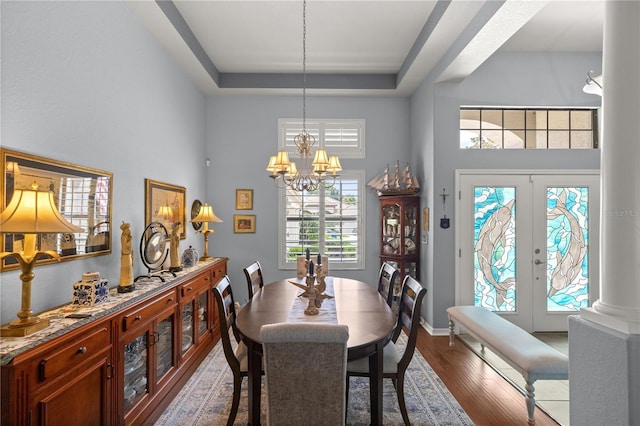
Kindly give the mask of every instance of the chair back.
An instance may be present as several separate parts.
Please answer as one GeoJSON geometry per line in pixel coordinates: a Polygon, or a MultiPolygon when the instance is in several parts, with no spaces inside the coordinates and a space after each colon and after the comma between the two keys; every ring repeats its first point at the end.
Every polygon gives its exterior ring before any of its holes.
{"type": "Polygon", "coordinates": [[[398,278],[399,272],[396,268],[386,261],[380,268],[378,286],[378,291],[383,297],[386,301],[389,306],[392,307],[393,301],[393,292],[395,283],[398,278]]]}
{"type": "Polygon", "coordinates": [[[228,276],[226,274],[214,288],[214,297],[216,301],[219,318],[221,339],[225,356],[232,370],[236,371],[240,371],[240,363],[235,354],[232,345],[230,335],[230,329],[237,341],[239,341],[239,333],[236,328],[236,317],[235,304],[231,284],[228,276]]]}
{"type": "Polygon", "coordinates": [[[424,296],[426,295],[427,291],[417,280],[408,275],[404,279],[402,289],[401,299],[399,304],[398,321],[392,337],[393,342],[396,342],[402,330],[403,326],[407,328],[408,338],[406,347],[398,368],[400,370],[406,368],[413,356],[417,339],[418,329],[420,322],[420,311],[424,296]]]}
{"type": "Polygon", "coordinates": [[[267,392],[267,419],[269,425],[344,425],[346,409],[345,404],[348,329],[347,325],[311,323],[279,323],[262,326],[260,336],[263,346],[267,392]]]}
{"type": "Polygon", "coordinates": [[[251,299],[256,291],[264,286],[264,283],[261,264],[257,261],[247,267],[243,269],[247,283],[248,289],[248,298],[251,299]]]}

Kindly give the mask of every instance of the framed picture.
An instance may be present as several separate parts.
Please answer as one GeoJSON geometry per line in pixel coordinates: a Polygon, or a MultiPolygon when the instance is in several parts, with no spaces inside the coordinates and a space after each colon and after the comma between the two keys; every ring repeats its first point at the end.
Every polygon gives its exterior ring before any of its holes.
{"type": "Polygon", "coordinates": [[[236,210],[253,210],[253,189],[236,189],[236,210]]]}
{"type": "Polygon", "coordinates": [[[424,209],[423,207],[423,230],[425,231],[429,231],[429,208],[425,207],[424,209]]]}
{"type": "Polygon", "coordinates": [[[179,231],[181,240],[186,238],[186,201],[186,189],[183,187],[157,181],[149,179],[145,179],[145,227],[154,222],[160,222],[166,227],[169,234],[171,233],[172,226],[174,222],[180,222],[180,226],[179,231]]]}
{"type": "Polygon", "coordinates": [[[234,233],[256,233],[256,215],[234,215],[233,217],[234,229],[234,233]]]}
{"type": "MultiPolygon", "coordinates": [[[[60,213],[67,221],[83,228],[84,232],[60,234],[37,234],[36,246],[40,251],[51,250],[57,252],[61,257],[61,261],[67,261],[85,257],[112,253],[112,191],[113,173],[6,149],[0,147],[2,178],[0,182],[1,211],[5,209],[11,200],[15,190],[30,190],[35,182],[40,191],[47,190],[53,193],[53,198],[60,213]]],[[[1,252],[23,251],[24,234],[0,234],[1,252]]],[[[14,256],[2,258],[0,266],[1,271],[16,269],[21,267],[14,256]]],[[[56,263],[55,259],[49,257],[36,260],[35,264],[56,263]]]]}

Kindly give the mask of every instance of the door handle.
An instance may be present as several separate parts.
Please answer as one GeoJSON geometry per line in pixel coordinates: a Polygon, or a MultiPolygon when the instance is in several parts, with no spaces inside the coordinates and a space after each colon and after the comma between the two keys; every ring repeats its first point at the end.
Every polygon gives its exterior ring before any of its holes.
{"type": "Polygon", "coordinates": [[[534,262],[535,265],[539,265],[547,263],[544,261],[542,261],[538,259],[537,258],[534,262]]]}

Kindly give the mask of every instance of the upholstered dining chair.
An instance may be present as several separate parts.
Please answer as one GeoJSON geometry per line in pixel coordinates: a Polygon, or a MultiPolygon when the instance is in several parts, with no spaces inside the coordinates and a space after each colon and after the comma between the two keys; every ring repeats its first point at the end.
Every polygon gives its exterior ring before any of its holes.
{"type": "MultiPolygon", "coordinates": [[[[406,425],[410,425],[404,398],[404,379],[406,370],[414,354],[420,320],[420,310],[423,299],[427,291],[418,281],[408,275],[404,278],[399,308],[397,325],[393,332],[391,341],[383,349],[383,378],[390,378],[396,390],[399,405],[403,419],[406,425]],[[404,350],[396,344],[404,326],[407,330],[407,342],[404,350]]],[[[346,399],[348,403],[348,381],[351,376],[370,377],[369,370],[369,361],[367,357],[351,361],[347,365],[347,380],[346,399]]]]}
{"type": "Polygon", "coordinates": [[[386,301],[390,308],[393,304],[393,295],[394,297],[393,287],[398,277],[399,272],[394,266],[387,262],[386,262],[380,267],[378,286],[378,291],[383,297],[386,301]]]}
{"type": "Polygon", "coordinates": [[[267,420],[269,425],[344,425],[346,408],[345,404],[348,327],[346,325],[319,323],[279,323],[262,326],[260,336],[262,341],[267,393],[267,420]]]}
{"type": "Polygon", "coordinates": [[[217,305],[219,316],[221,340],[225,357],[232,371],[234,384],[232,405],[227,424],[228,426],[233,425],[238,410],[240,398],[242,379],[248,375],[248,369],[247,348],[245,344],[240,341],[238,332],[235,325],[236,317],[236,313],[231,284],[229,277],[225,275],[217,285],[214,290],[214,295],[217,305]],[[239,342],[234,352],[231,341],[229,329],[239,342]]]}
{"type": "Polygon", "coordinates": [[[264,282],[262,270],[260,263],[257,261],[247,267],[243,269],[247,283],[248,289],[248,299],[251,299],[256,291],[264,286],[264,282]]]}

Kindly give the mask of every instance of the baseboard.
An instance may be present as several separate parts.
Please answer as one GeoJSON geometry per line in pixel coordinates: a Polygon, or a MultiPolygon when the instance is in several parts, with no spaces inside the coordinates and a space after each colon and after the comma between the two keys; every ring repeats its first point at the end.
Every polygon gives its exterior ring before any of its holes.
{"type": "Polygon", "coordinates": [[[421,319],[421,326],[432,336],[448,336],[449,334],[449,329],[447,328],[437,328],[435,329],[423,319],[421,319]]]}

